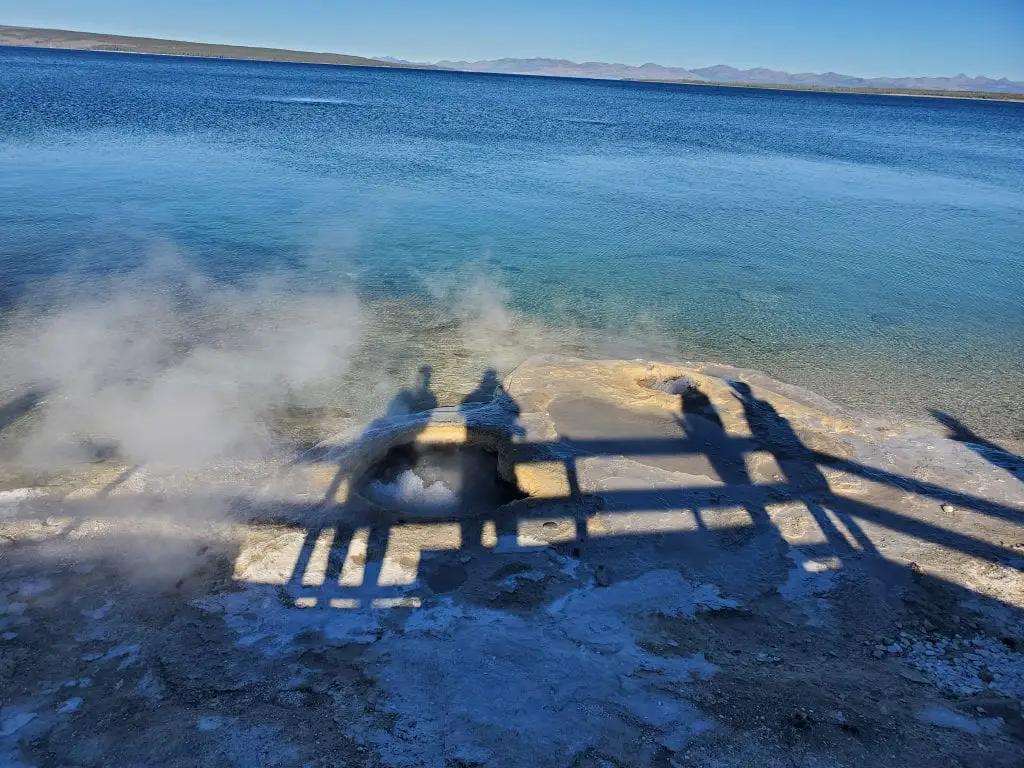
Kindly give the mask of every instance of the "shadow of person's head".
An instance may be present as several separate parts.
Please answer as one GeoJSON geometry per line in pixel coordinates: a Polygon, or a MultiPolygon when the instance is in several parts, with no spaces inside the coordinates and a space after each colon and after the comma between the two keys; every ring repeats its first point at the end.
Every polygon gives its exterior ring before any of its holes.
{"type": "Polygon", "coordinates": [[[429,390],[431,386],[432,371],[432,367],[428,365],[423,365],[418,369],[417,386],[420,390],[429,390]]]}
{"type": "Polygon", "coordinates": [[[950,439],[965,442],[976,442],[980,440],[969,427],[951,415],[942,411],[934,409],[929,409],[932,417],[944,427],[947,431],[947,437],[950,439]]]}
{"type": "Polygon", "coordinates": [[[466,396],[462,401],[464,405],[487,403],[492,401],[500,394],[505,394],[496,369],[488,368],[483,373],[475,389],[466,396]]]}
{"type": "Polygon", "coordinates": [[[755,401],[756,399],[749,384],[741,381],[730,381],[729,385],[740,400],[749,402],[751,401],[755,401]]]}
{"type": "Polygon", "coordinates": [[[432,410],[438,406],[438,400],[431,388],[432,368],[428,365],[423,365],[418,370],[415,383],[412,387],[401,390],[397,393],[388,406],[385,413],[387,417],[407,415],[432,410]]]}
{"type": "Polygon", "coordinates": [[[497,372],[494,368],[487,368],[482,376],[477,389],[481,396],[489,400],[494,398],[499,392],[503,391],[497,372]]]}

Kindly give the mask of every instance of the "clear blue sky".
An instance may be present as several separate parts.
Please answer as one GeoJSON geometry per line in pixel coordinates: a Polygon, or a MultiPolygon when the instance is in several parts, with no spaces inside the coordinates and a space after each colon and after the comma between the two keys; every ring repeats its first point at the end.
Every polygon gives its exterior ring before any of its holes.
{"type": "Polygon", "coordinates": [[[740,67],[761,66],[790,71],[835,71],[862,76],[982,74],[1024,80],[1024,0],[667,0],[359,0],[0,0],[0,23],[347,53],[368,56],[388,55],[420,61],[540,56],[637,64],[649,61],[688,68],[724,63],[740,67]]]}

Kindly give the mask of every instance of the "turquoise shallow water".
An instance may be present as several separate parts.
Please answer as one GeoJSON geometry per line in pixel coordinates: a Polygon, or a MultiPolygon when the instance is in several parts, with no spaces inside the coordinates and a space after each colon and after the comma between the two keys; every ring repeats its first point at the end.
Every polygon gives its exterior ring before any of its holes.
{"type": "MultiPolygon", "coordinates": [[[[571,327],[578,338],[622,336],[631,352],[719,360],[757,368],[860,408],[925,423],[930,407],[952,414],[986,435],[1012,441],[1024,438],[1021,389],[1024,376],[1024,104],[607,82],[9,49],[0,49],[0,299],[5,310],[20,307],[48,278],[71,275],[83,282],[139,268],[170,248],[214,282],[234,283],[265,273],[287,274],[289,286],[350,288],[368,301],[427,303],[442,300],[451,285],[486,284],[512,315],[536,322],[554,337],[571,327]]],[[[523,334],[522,355],[536,350],[523,334]]]]}

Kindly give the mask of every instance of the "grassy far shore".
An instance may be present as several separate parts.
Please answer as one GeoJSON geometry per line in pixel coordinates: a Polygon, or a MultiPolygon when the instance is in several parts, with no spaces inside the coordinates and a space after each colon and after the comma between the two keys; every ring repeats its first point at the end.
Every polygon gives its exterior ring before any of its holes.
{"type": "MultiPolygon", "coordinates": [[[[203,43],[72,31],[6,26],[0,25],[0,46],[23,47],[109,52],[150,54],[280,62],[410,68],[411,65],[343,54],[310,52],[271,48],[203,43]]],[[[415,64],[412,68],[426,68],[415,64]]]]}
{"type": "MultiPolygon", "coordinates": [[[[332,53],[311,52],[249,46],[203,43],[74,31],[8,26],[0,25],[0,46],[21,47],[181,56],[260,61],[439,70],[431,65],[391,61],[332,53]]],[[[1024,93],[887,88],[882,89],[853,87],[786,84],[742,83],[718,81],[660,80],[635,80],[641,82],[797,91],[807,91],[1010,101],[1024,101],[1024,93]]]]}

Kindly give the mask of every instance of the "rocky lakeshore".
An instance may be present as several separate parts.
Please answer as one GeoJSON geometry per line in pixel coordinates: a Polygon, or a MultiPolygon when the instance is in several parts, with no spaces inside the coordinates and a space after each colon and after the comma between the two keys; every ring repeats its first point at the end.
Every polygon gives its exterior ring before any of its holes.
{"type": "Polygon", "coordinates": [[[981,445],[861,416],[796,387],[730,366],[538,357],[521,364],[501,382],[492,371],[461,402],[439,403],[425,377],[382,415],[285,458],[245,460],[178,473],[121,462],[115,454],[31,484],[10,480],[0,490],[0,764],[16,766],[248,765],[317,766],[1017,766],[1024,746],[1024,485],[1019,459],[981,445]]]}

